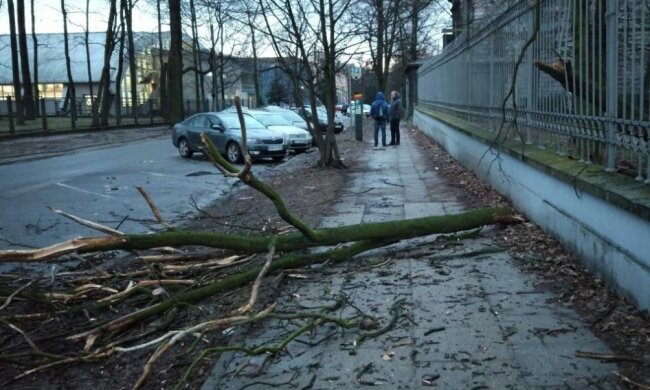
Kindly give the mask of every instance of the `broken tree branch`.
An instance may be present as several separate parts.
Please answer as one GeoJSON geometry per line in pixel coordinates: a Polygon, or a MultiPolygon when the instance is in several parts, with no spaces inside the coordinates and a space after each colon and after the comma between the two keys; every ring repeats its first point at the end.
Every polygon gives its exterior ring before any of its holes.
{"type": "Polygon", "coordinates": [[[118,230],[113,229],[107,226],[94,222],[86,220],[68,213],[62,211],[62,210],[51,207],[48,208],[55,213],[65,217],[69,219],[82,225],[104,233],[114,236],[121,236],[126,234],[118,230]]]}
{"type": "Polygon", "coordinates": [[[248,313],[252,310],[255,303],[257,299],[259,287],[260,287],[262,280],[267,273],[270,267],[273,257],[275,253],[275,237],[271,243],[269,247],[269,252],[265,263],[257,277],[253,285],[250,298],[248,303],[237,310],[238,313],[243,314],[248,313]]]}
{"type": "MultiPolygon", "coordinates": [[[[370,223],[318,229],[314,231],[319,238],[318,242],[307,238],[300,233],[291,233],[277,236],[276,251],[289,251],[308,248],[316,246],[337,245],[342,243],[369,240],[398,240],[433,234],[448,233],[466,230],[503,221],[504,216],[512,215],[513,211],[508,208],[485,208],[452,215],[426,217],[407,220],[370,223]]],[[[148,249],[163,246],[183,246],[196,245],[256,253],[265,252],[273,236],[259,234],[242,236],[217,232],[206,232],[176,230],[150,234],[130,234],[118,237],[99,237],[77,238],[45,248],[30,250],[0,250],[0,262],[15,261],[41,261],[76,251],[80,253],[121,249],[125,250],[148,249]]],[[[517,223],[517,219],[505,222],[517,223]]]]}
{"type": "Polygon", "coordinates": [[[166,227],[170,227],[169,226],[164,220],[158,209],[151,198],[148,194],[144,189],[143,187],[139,186],[135,187],[139,192],[142,195],[149,206],[154,216],[158,222],[162,225],[166,227]]]}

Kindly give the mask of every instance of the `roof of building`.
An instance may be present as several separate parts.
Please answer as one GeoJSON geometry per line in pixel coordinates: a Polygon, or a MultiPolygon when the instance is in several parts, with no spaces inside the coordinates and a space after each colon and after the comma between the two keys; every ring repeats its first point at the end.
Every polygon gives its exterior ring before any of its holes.
{"type": "MultiPolygon", "coordinates": [[[[85,33],[68,33],[68,39],[72,76],[75,83],[88,82],[88,62],[89,62],[93,82],[99,82],[104,61],[105,32],[91,32],[88,36],[88,43],[91,61],[87,61],[85,46],[85,33]]],[[[65,57],[63,33],[50,33],[48,34],[37,34],[38,46],[38,69],[39,83],[68,83],[65,57]]],[[[12,66],[10,40],[10,35],[0,35],[0,70],[0,84],[12,84],[12,66]]],[[[134,41],[136,52],[141,52],[153,47],[158,48],[158,38],[157,33],[145,32],[134,32],[134,41]]],[[[33,41],[30,33],[27,38],[30,66],[33,79],[33,41]]],[[[117,47],[111,58],[111,79],[113,79],[117,70],[117,47]]]]}

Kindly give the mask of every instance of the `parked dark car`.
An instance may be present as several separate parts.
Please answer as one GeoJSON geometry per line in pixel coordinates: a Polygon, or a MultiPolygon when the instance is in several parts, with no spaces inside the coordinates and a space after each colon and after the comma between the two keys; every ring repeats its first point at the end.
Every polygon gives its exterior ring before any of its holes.
{"type": "MultiPolygon", "coordinates": [[[[178,148],[181,156],[188,159],[196,152],[203,152],[203,147],[200,135],[206,133],[219,151],[231,163],[241,162],[243,158],[241,149],[242,141],[241,127],[236,113],[226,112],[212,112],[196,114],[175,125],[172,134],[173,145],[178,148]]],[[[262,124],[249,115],[244,115],[247,132],[247,146],[249,154],[254,158],[270,157],[275,161],[280,161],[287,155],[288,145],[284,136],[276,132],[269,130],[262,124]]]]}
{"type": "MultiPolygon", "coordinates": [[[[317,107],[317,115],[319,123],[323,132],[327,130],[328,123],[327,122],[327,113],[325,109],[321,107],[317,107]]],[[[334,120],[334,133],[337,134],[341,133],[344,129],[343,122],[339,119],[335,117],[334,120]]],[[[311,110],[309,106],[305,106],[305,119],[311,121],[311,110]]]]}

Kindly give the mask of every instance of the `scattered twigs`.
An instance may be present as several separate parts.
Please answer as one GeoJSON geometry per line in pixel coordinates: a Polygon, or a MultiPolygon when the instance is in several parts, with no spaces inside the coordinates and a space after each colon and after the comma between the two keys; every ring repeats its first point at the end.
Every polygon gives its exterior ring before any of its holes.
{"type": "Polygon", "coordinates": [[[97,272],[103,277],[111,277],[110,273],[104,270],[99,268],[91,261],[73,252],[74,253],[70,253],[70,256],[88,265],[97,272]]]}
{"type": "Polygon", "coordinates": [[[238,313],[243,314],[251,312],[255,303],[257,299],[258,293],[262,280],[267,273],[270,267],[273,257],[275,253],[275,239],[273,239],[269,247],[269,252],[267,256],[267,260],[257,276],[252,288],[251,295],[248,303],[237,310],[238,313]]]}
{"type": "Polygon", "coordinates": [[[634,357],[622,355],[617,355],[596,353],[592,352],[580,351],[576,351],[574,356],[579,357],[600,360],[604,362],[609,362],[626,361],[639,363],[643,363],[642,360],[634,357]]]}
{"type": "Polygon", "coordinates": [[[366,339],[371,338],[375,338],[393,329],[402,313],[402,306],[406,300],[403,298],[396,301],[393,305],[390,310],[392,314],[391,321],[384,327],[375,331],[360,334],[355,341],[355,347],[360,346],[366,339]]]}
{"type": "Polygon", "coordinates": [[[151,198],[148,194],[144,189],[143,187],[139,186],[135,187],[139,192],[142,195],[149,206],[154,216],[158,222],[162,225],[166,227],[170,227],[169,226],[164,220],[158,209],[151,198]]]}
{"type": "Polygon", "coordinates": [[[128,352],[148,347],[156,344],[168,339],[165,343],[158,347],[148,360],[144,367],[143,372],[132,389],[138,389],[144,384],[150,373],[154,363],[173,345],[188,334],[194,334],[201,331],[214,330],[235,324],[240,325],[246,323],[259,321],[264,318],[275,309],[275,305],[271,305],[266,309],[254,316],[237,316],[209,321],[191,327],[181,331],[172,331],[156,339],[140,345],[128,348],[115,348],[120,352],[128,352]]]}
{"type": "Polygon", "coordinates": [[[79,362],[89,362],[96,361],[104,359],[112,354],[112,350],[100,353],[94,354],[89,354],[84,356],[78,357],[71,357],[67,358],[63,357],[59,360],[28,370],[17,376],[13,379],[16,380],[28,376],[36,372],[44,370],[55,366],[79,362]]]}
{"type": "Polygon", "coordinates": [[[246,256],[247,257],[237,256],[233,256],[223,259],[217,259],[199,263],[192,264],[178,265],[171,264],[160,266],[161,270],[166,273],[169,272],[169,273],[193,271],[200,269],[211,269],[211,270],[231,267],[245,263],[251,260],[256,255],[246,256]]]}
{"type": "Polygon", "coordinates": [[[31,348],[33,352],[37,355],[45,357],[52,359],[61,359],[65,357],[63,356],[48,353],[43,351],[39,349],[36,345],[28,336],[23,330],[14,325],[10,323],[5,321],[0,321],[7,326],[21,335],[25,340],[31,348]]]}
{"type": "Polygon", "coordinates": [[[51,211],[67,218],[82,225],[104,233],[114,236],[121,236],[126,234],[120,231],[98,223],[86,220],[68,213],[62,211],[62,210],[51,207],[48,207],[51,211]]]}
{"type": "Polygon", "coordinates": [[[618,372],[614,371],[614,374],[620,378],[623,382],[633,385],[639,390],[650,390],[650,385],[643,384],[635,381],[623,375],[618,372]]]}
{"type": "Polygon", "coordinates": [[[122,298],[128,294],[130,294],[133,289],[151,286],[183,285],[190,286],[195,284],[197,282],[195,280],[187,279],[164,279],[162,280],[142,280],[137,283],[133,283],[129,284],[125,290],[103,298],[97,301],[99,302],[112,301],[122,298]]]}
{"type": "Polygon", "coordinates": [[[169,343],[165,343],[160,346],[152,355],[148,360],[145,365],[142,373],[133,387],[134,390],[140,388],[144,384],[150,373],[153,365],[172,345],[169,343]]]}
{"type": "Polygon", "coordinates": [[[27,288],[35,281],[32,280],[27,283],[19,288],[10,295],[9,295],[5,301],[1,307],[0,305],[0,311],[4,309],[10,304],[14,297],[27,288]]]}

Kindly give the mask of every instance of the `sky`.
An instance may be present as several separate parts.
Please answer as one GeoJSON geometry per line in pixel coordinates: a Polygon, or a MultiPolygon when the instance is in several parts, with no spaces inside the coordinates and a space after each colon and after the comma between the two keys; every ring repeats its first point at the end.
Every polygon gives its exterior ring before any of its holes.
{"type": "MultiPolygon", "coordinates": [[[[35,0],[36,28],[36,33],[46,33],[63,32],[60,0],[35,0]]],[[[134,13],[134,31],[157,31],[157,20],[155,8],[149,9],[142,0],[136,2],[134,13]]],[[[85,28],[85,18],[86,0],[65,0],[66,8],[68,12],[68,32],[83,32],[85,28]]],[[[109,8],[107,0],[90,0],[90,31],[105,31],[109,8]]],[[[0,10],[0,34],[9,34],[8,14],[6,0],[0,0],[3,4],[0,10]]],[[[25,0],[27,32],[31,34],[31,13],[30,0],[25,0]]],[[[162,30],[166,30],[165,25],[162,30]]]]}

